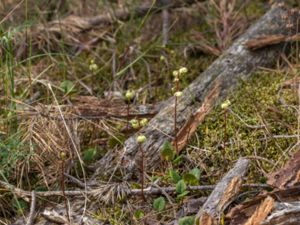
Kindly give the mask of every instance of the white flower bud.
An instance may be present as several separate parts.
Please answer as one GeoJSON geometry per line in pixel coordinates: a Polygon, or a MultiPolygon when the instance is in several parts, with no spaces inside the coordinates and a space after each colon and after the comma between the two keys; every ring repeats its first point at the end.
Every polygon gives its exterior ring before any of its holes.
{"type": "Polygon", "coordinates": [[[89,65],[89,69],[90,71],[94,71],[98,70],[98,65],[94,63],[89,65]]]}
{"type": "Polygon", "coordinates": [[[232,103],[228,100],[227,100],[221,104],[221,108],[223,109],[227,109],[231,104],[232,103]]]}
{"type": "Polygon", "coordinates": [[[178,91],[174,93],[174,96],[179,97],[181,97],[183,93],[184,92],[178,91]]]}
{"type": "Polygon", "coordinates": [[[182,74],[180,75],[185,74],[189,71],[188,70],[186,67],[181,67],[179,70],[179,74],[182,74]]]}
{"type": "Polygon", "coordinates": [[[133,99],[135,95],[135,92],[132,90],[127,90],[126,94],[125,95],[126,100],[130,100],[129,101],[133,99]]]}
{"type": "Polygon", "coordinates": [[[138,120],[134,119],[133,118],[130,122],[131,126],[135,129],[139,128],[139,124],[138,120]]]}
{"type": "Polygon", "coordinates": [[[144,135],[139,135],[136,140],[137,142],[141,144],[145,142],[147,139],[144,135]]]}
{"type": "Polygon", "coordinates": [[[147,118],[143,118],[140,122],[141,126],[143,127],[147,125],[148,123],[148,119],[147,118]]]}
{"type": "Polygon", "coordinates": [[[179,73],[177,70],[174,70],[173,72],[173,76],[176,77],[178,77],[179,73]]]}

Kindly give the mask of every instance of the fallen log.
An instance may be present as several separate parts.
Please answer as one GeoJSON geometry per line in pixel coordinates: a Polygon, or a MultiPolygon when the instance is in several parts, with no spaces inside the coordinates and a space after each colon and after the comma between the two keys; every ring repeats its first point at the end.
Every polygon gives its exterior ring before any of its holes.
{"type": "MultiPolygon", "coordinates": [[[[114,10],[108,10],[104,13],[93,17],[83,17],[72,15],[52,21],[44,25],[40,25],[35,27],[29,32],[30,38],[24,38],[24,33],[19,33],[15,41],[16,49],[15,47],[16,54],[16,58],[24,58],[28,51],[29,45],[34,50],[43,50],[47,45],[47,49],[55,49],[59,41],[63,38],[65,46],[76,46],[76,54],[78,54],[84,49],[88,49],[93,46],[101,40],[104,39],[108,31],[104,31],[103,28],[118,21],[128,21],[129,19],[143,17],[150,13],[158,13],[165,9],[169,9],[182,7],[203,1],[201,0],[159,0],[155,1],[147,1],[143,4],[133,7],[125,7],[114,10]],[[88,34],[86,33],[93,30],[92,34],[88,34]],[[31,44],[27,44],[28,40],[31,40],[31,44]],[[95,33],[95,29],[101,30],[95,33]]],[[[1,54],[1,47],[0,52],[1,54]]]]}
{"type": "MultiPolygon", "coordinates": [[[[283,45],[278,45],[255,51],[248,50],[244,45],[247,41],[259,36],[286,34],[290,33],[290,29],[286,27],[286,22],[280,18],[288,15],[288,10],[277,5],[270,9],[267,13],[252,26],[204,72],[183,91],[183,95],[179,99],[177,106],[177,127],[181,127],[177,135],[178,146],[179,150],[183,149],[191,135],[195,132],[197,127],[204,119],[214,106],[218,104],[227,97],[231,90],[237,86],[240,80],[244,80],[250,77],[251,74],[259,68],[272,66],[278,57],[283,45]]],[[[160,111],[141,132],[147,137],[147,141],[142,145],[145,152],[148,169],[152,169],[157,168],[160,164],[160,150],[164,142],[174,140],[174,97],[170,97],[165,103],[164,106],[160,111]]],[[[121,154],[122,161],[121,166],[126,172],[128,178],[132,176],[137,170],[138,154],[138,145],[136,142],[136,134],[126,140],[124,150],[121,154]]],[[[103,161],[101,168],[96,173],[100,174],[109,173],[115,165],[103,161]]],[[[290,21],[295,25],[297,20],[296,16],[290,15],[290,21]]],[[[115,153],[111,151],[110,156],[104,157],[112,159],[115,153]]]]}
{"type": "Polygon", "coordinates": [[[216,186],[215,188],[196,216],[196,224],[206,225],[213,224],[219,224],[219,220],[224,208],[232,199],[234,197],[238,194],[242,185],[242,179],[247,171],[249,164],[249,160],[242,158],[237,161],[237,162],[233,168],[228,172],[216,186]]]}

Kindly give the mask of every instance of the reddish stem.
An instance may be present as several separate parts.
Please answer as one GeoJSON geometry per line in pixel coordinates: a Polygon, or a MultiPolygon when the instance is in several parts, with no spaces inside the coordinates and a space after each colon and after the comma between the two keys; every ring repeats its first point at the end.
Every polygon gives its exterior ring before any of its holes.
{"type": "Polygon", "coordinates": [[[131,103],[127,102],[127,122],[126,129],[129,130],[129,114],[130,108],[130,104],[131,103]]]}
{"type": "Polygon", "coordinates": [[[175,100],[174,115],[174,135],[175,135],[174,139],[176,154],[178,154],[178,149],[177,134],[177,98],[175,95],[175,100]]]}
{"type": "MultiPolygon", "coordinates": [[[[174,112],[174,135],[175,135],[174,139],[176,154],[180,153],[179,152],[178,148],[177,135],[177,104],[178,100],[176,95],[175,97],[175,101],[174,112]]],[[[176,92],[180,91],[179,90],[179,81],[176,81],[176,92]]]]}
{"type": "Polygon", "coordinates": [[[139,146],[141,153],[141,192],[142,198],[144,202],[146,201],[144,193],[144,166],[145,168],[144,161],[144,152],[142,147],[140,143],[139,146]]]}
{"type": "Polygon", "coordinates": [[[61,187],[64,198],[65,205],[67,217],[68,222],[70,223],[70,220],[69,209],[67,201],[67,197],[65,193],[65,184],[64,169],[64,165],[65,161],[63,160],[62,159],[61,170],[61,187]]]}
{"type": "Polygon", "coordinates": [[[227,109],[225,109],[224,116],[224,148],[225,148],[227,140],[227,109]]]}

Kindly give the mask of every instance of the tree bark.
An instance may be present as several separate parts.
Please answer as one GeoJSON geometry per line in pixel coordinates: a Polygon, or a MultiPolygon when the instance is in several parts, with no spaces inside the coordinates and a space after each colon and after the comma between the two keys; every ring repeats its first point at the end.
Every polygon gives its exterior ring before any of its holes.
{"type": "MultiPolygon", "coordinates": [[[[279,44],[255,51],[248,50],[244,45],[247,41],[260,36],[273,35],[281,34],[286,35],[291,33],[291,29],[286,27],[286,21],[281,17],[288,15],[288,10],[277,5],[272,8],[250,28],[204,72],[183,91],[183,96],[179,98],[177,106],[177,127],[181,128],[177,135],[179,149],[183,148],[191,135],[195,132],[197,127],[204,119],[214,106],[218,104],[227,97],[231,90],[237,86],[240,80],[248,79],[252,73],[261,67],[267,67],[272,66],[278,57],[283,46],[279,44]]],[[[164,142],[174,140],[174,121],[173,117],[174,113],[174,97],[170,97],[166,102],[158,114],[150,121],[148,126],[140,131],[147,137],[147,141],[142,145],[145,152],[148,169],[154,169],[160,165],[160,150],[164,142]]],[[[124,150],[121,156],[122,160],[121,167],[125,170],[129,177],[135,173],[139,156],[138,151],[138,145],[136,142],[136,134],[126,140],[124,150]]],[[[112,171],[110,169],[115,166],[105,162],[100,168],[102,172],[112,171]]],[[[296,29],[296,19],[291,14],[289,19],[296,29]]]]}
{"type": "Polygon", "coordinates": [[[196,224],[206,225],[211,224],[220,224],[218,219],[227,203],[232,200],[232,198],[238,194],[242,185],[242,179],[247,171],[249,163],[249,160],[241,158],[237,162],[234,167],[228,172],[216,186],[214,190],[208,198],[196,216],[196,224]]]}
{"type": "Polygon", "coordinates": [[[275,207],[274,205],[273,211],[265,220],[260,223],[263,225],[295,225],[300,224],[300,201],[295,201],[297,202],[276,202],[275,207]]]}

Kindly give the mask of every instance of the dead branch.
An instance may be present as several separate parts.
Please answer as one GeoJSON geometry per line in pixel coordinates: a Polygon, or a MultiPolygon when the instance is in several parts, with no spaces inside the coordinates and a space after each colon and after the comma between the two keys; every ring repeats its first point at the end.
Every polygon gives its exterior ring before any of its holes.
{"type": "Polygon", "coordinates": [[[219,224],[218,221],[222,212],[224,208],[228,203],[234,197],[239,193],[242,183],[242,179],[247,171],[249,163],[249,160],[241,158],[237,162],[233,168],[226,174],[216,186],[215,188],[196,216],[196,221],[199,221],[199,224],[203,225],[214,224],[219,224]],[[207,223],[207,221],[211,221],[213,223],[207,223]]]}
{"type": "MultiPolygon", "coordinates": [[[[227,97],[231,90],[237,86],[240,80],[248,79],[254,71],[261,67],[267,67],[273,65],[282,49],[282,45],[277,45],[267,49],[253,52],[246,49],[244,45],[247,41],[252,39],[258,35],[286,35],[290,31],[286,27],[285,21],[281,20],[281,15],[287,13],[287,10],[281,7],[273,7],[259,20],[226,51],[214,63],[183,91],[183,95],[179,100],[177,107],[177,127],[181,127],[178,133],[174,135],[174,124],[173,120],[174,104],[173,96],[165,102],[164,108],[150,121],[148,126],[140,131],[147,137],[147,141],[143,145],[146,154],[148,169],[155,169],[160,163],[160,150],[164,142],[174,140],[176,135],[179,150],[183,149],[189,139],[194,133],[199,125],[214,106],[218,104],[227,97]]],[[[124,150],[121,155],[122,159],[122,163],[121,168],[125,169],[128,179],[137,171],[136,162],[138,158],[138,146],[136,142],[136,135],[134,135],[126,140],[124,150]]],[[[101,172],[96,171],[97,174],[110,173],[116,164],[102,162],[101,172]]],[[[293,17],[290,20],[296,25],[296,18],[293,17]]]]}
{"type": "Polygon", "coordinates": [[[110,14],[100,15],[96,17],[88,19],[88,22],[90,27],[97,26],[103,23],[108,24],[109,24],[116,20],[120,20],[125,21],[131,18],[142,17],[148,13],[153,12],[159,12],[164,9],[169,8],[174,8],[181,7],[188,4],[192,4],[198,1],[196,0],[157,0],[153,5],[152,2],[148,3],[145,4],[136,8],[132,9],[125,8],[114,11],[116,12],[112,15],[110,14]]]}
{"type": "Polygon", "coordinates": [[[26,225],[32,225],[34,221],[36,212],[35,213],[36,207],[36,195],[35,191],[32,191],[31,194],[31,203],[30,210],[28,218],[26,225]]]}
{"type": "Polygon", "coordinates": [[[260,49],[265,47],[274,45],[285,42],[293,42],[300,41],[300,34],[297,34],[295,35],[290,36],[286,35],[275,35],[263,36],[249,40],[245,44],[246,47],[251,50],[255,50],[260,49]]]}
{"type": "MultiPolygon", "coordinates": [[[[252,199],[243,203],[232,208],[229,213],[226,214],[226,218],[230,221],[230,225],[236,225],[245,224],[249,219],[255,212],[264,201],[269,196],[274,199],[276,203],[272,210],[272,214],[271,215],[275,212],[276,212],[278,202],[287,203],[291,203],[295,202],[300,201],[300,186],[295,186],[297,187],[288,188],[284,190],[277,190],[270,192],[264,192],[252,199]]],[[[265,219],[267,220],[269,217],[265,219]]]]}
{"type": "MultiPolygon", "coordinates": [[[[108,11],[107,13],[93,17],[87,18],[72,15],[50,22],[45,25],[40,25],[36,27],[29,33],[33,50],[42,50],[47,46],[48,49],[56,49],[59,41],[64,38],[66,46],[75,46],[76,54],[78,54],[84,49],[89,49],[101,40],[108,39],[112,40],[110,37],[106,37],[108,30],[107,25],[110,25],[118,21],[126,21],[132,18],[142,17],[150,13],[158,13],[165,9],[177,8],[199,2],[202,0],[158,0],[156,1],[148,1],[143,4],[133,8],[124,7],[124,8],[117,9],[113,12],[108,11]],[[89,35],[90,36],[87,41],[87,32],[99,27],[103,28],[105,26],[106,30],[94,33],[89,35]]],[[[16,58],[24,58],[28,51],[27,39],[25,38],[23,33],[19,33],[15,41],[16,43],[16,58]]]]}
{"type": "MultiPolygon", "coordinates": [[[[12,185],[2,181],[0,181],[0,186],[13,193],[19,197],[25,199],[27,202],[32,197],[32,193],[16,187],[12,185]]],[[[66,190],[65,193],[66,196],[76,196],[78,197],[86,195],[91,196],[96,196],[97,194],[101,195],[100,188],[95,187],[86,191],[82,190],[66,190]]],[[[156,195],[164,193],[162,192],[171,193],[176,193],[176,187],[164,187],[158,188],[152,187],[144,188],[144,194],[149,195],[156,195]]],[[[36,191],[35,194],[38,197],[44,197],[63,196],[63,191],[36,191]]],[[[200,185],[198,186],[188,186],[186,190],[193,191],[211,191],[217,187],[214,185],[200,185]]],[[[261,189],[270,188],[270,186],[262,184],[245,184],[241,186],[244,188],[257,188],[261,189]]],[[[128,195],[141,195],[142,191],[141,189],[128,189],[126,191],[128,195]]],[[[105,185],[108,186],[110,185],[105,185]]]]}
{"type": "Polygon", "coordinates": [[[288,202],[290,203],[284,202],[277,202],[274,207],[273,211],[265,220],[261,222],[261,225],[291,225],[300,224],[300,203],[299,201],[297,202],[288,202]]]}
{"type": "MultiPolygon", "coordinates": [[[[63,105],[59,107],[64,111],[64,120],[95,120],[115,118],[146,118],[144,117],[150,118],[159,112],[160,104],[152,105],[132,105],[128,114],[126,110],[127,106],[122,100],[114,101],[113,100],[99,99],[95,97],[86,96],[82,96],[77,98],[73,105],[63,105]]],[[[39,104],[36,108],[31,107],[30,109],[19,113],[24,117],[42,116],[53,120],[61,120],[61,116],[58,114],[58,108],[50,105],[45,105],[39,104]]]]}

